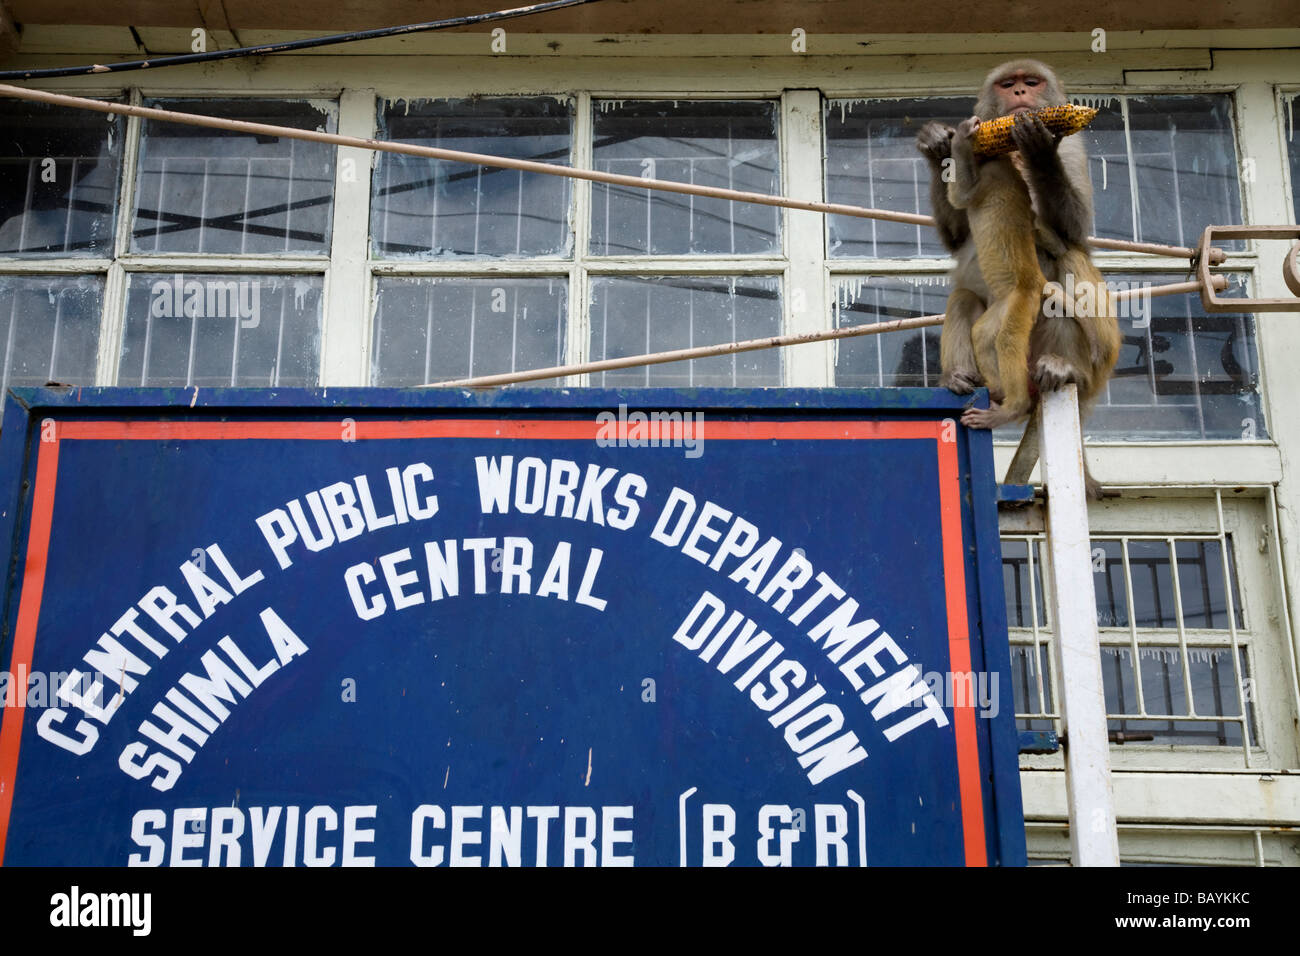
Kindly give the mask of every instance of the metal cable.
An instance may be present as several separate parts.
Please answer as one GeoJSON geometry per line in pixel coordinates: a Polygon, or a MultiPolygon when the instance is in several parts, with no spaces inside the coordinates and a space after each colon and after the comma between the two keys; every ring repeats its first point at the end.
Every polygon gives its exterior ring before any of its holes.
{"type": "Polygon", "coordinates": [[[26,80],[125,72],[280,53],[331,45],[501,21],[599,1],[595,0],[551,0],[516,8],[407,25],[352,32],[280,43],[199,53],[185,54],[108,64],[29,70],[0,71],[0,81],[26,80]]]}

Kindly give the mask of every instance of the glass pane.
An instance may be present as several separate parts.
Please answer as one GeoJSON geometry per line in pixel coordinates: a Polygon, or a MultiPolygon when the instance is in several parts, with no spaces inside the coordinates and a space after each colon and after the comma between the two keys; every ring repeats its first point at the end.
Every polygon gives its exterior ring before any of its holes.
{"type": "MultiPolygon", "coordinates": [[[[590,358],[597,360],[777,335],[781,324],[780,283],[776,277],[673,277],[593,278],[590,358]]],[[[781,384],[781,355],[778,349],[763,350],[596,373],[590,383],[597,386],[776,386],[781,384]]]]}
{"type": "Polygon", "coordinates": [[[1089,172],[1093,189],[1094,217],[1092,235],[1109,238],[1132,239],[1135,233],[1132,184],[1129,175],[1128,142],[1124,132],[1123,101],[1119,96],[1093,95],[1072,98],[1075,102],[1098,109],[1099,113],[1085,129],[1073,135],[1082,138],[1089,160],[1089,172]]]}
{"type": "MultiPolygon", "coordinates": [[[[1130,96],[1128,100],[1133,176],[1137,189],[1136,231],[1128,234],[1137,240],[1182,245],[1196,245],[1206,224],[1242,222],[1236,151],[1231,123],[1231,98],[1226,94],[1130,96]]],[[[1240,241],[1233,241],[1231,248],[1240,248],[1240,241]]]]}
{"type": "MultiPolygon", "coordinates": [[[[1230,648],[1188,648],[1188,669],[1197,716],[1241,717],[1241,710],[1230,648]]],[[[1175,646],[1143,646],[1139,652],[1143,697],[1146,713],[1173,716],[1190,715],[1184,680],[1181,650],[1175,646]]],[[[1241,723],[1236,721],[1166,720],[1129,720],[1111,719],[1108,724],[1113,732],[1153,734],[1157,743],[1190,745],[1241,746],[1241,723]]],[[[1101,648],[1103,681],[1107,714],[1139,714],[1131,648],[1109,646],[1101,648]]],[[[1249,680],[1244,649],[1240,658],[1240,679],[1249,680]]],[[[1256,743],[1251,715],[1251,744],[1256,743]]]]}
{"type": "MultiPolygon", "coordinates": [[[[568,212],[570,191],[568,178],[381,152],[372,182],[372,251],[378,257],[511,256],[569,255],[572,246],[568,212]]],[[[552,98],[477,98],[449,100],[383,101],[379,113],[379,138],[406,143],[568,165],[571,161],[572,104],[552,98]]]]}
{"type": "Polygon", "coordinates": [[[314,386],[319,382],[322,280],[320,276],[133,274],[129,285],[118,384],[124,386],[314,386]]]}
{"type": "MultiPolygon", "coordinates": [[[[1178,541],[1175,545],[1178,563],[1180,593],[1185,627],[1229,629],[1221,545],[1216,541],[1178,541]]],[[[1235,628],[1243,628],[1242,605],[1237,589],[1235,563],[1231,560],[1232,548],[1230,537],[1228,543],[1229,563],[1235,628]]]]}
{"type": "Polygon", "coordinates": [[[1030,580],[1029,553],[1029,543],[1022,539],[1009,539],[1002,541],[1002,560],[1004,587],[1007,608],[1008,626],[1015,628],[1032,628],[1036,622],[1041,628],[1046,625],[1040,541],[1032,542],[1034,559],[1032,589],[1030,580]],[[1033,600],[1031,604],[1031,589],[1033,600]]]}
{"type": "MultiPolygon", "coordinates": [[[[335,147],[324,144],[145,120],[143,126],[131,249],[141,253],[183,252],[223,254],[328,253],[330,246],[335,147]]],[[[335,132],[336,107],[309,102],[248,99],[208,100],[149,100],[146,105],[180,111],[310,130],[335,132]]]]}
{"type": "MultiPolygon", "coordinates": [[[[1243,314],[1203,314],[1196,296],[1148,296],[1145,304],[1138,300],[1120,301],[1121,352],[1113,376],[1098,400],[1088,424],[1088,434],[1095,437],[1243,439],[1267,438],[1259,389],[1259,371],[1253,317],[1243,314]]],[[[1108,285],[1117,290],[1184,281],[1185,275],[1149,274],[1108,274],[1108,285]]],[[[1229,276],[1230,286],[1223,295],[1240,297],[1246,293],[1243,276],[1229,276]]]]}
{"type": "Polygon", "coordinates": [[[1093,578],[1097,609],[1097,622],[1099,627],[1128,627],[1127,591],[1124,574],[1122,542],[1093,539],[1091,543],[1093,578]]]}
{"type": "MultiPolygon", "coordinates": [[[[939,350],[940,327],[837,340],[835,344],[835,385],[851,387],[908,386],[937,387],[941,371],[939,350]]],[[[837,329],[945,312],[947,281],[931,277],[886,277],[835,279],[834,323],[837,329]]]]}
{"type": "Polygon", "coordinates": [[[1172,580],[1170,569],[1170,549],[1166,541],[1146,541],[1139,540],[1128,542],[1130,572],[1132,580],[1135,623],[1138,628],[1177,628],[1177,622],[1172,580]]]}
{"type": "MultiPolygon", "coordinates": [[[[563,278],[485,278],[479,279],[409,278],[380,278],[378,282],[373,341],[371,384],[385,386],[414,385],[563,364],[567,315],[567,280],[563,278]]],[[[555,379],[530,384],[556,384],[555,379]]]]}
{"type": "Polygon", "coordinates": [[[104,283],[102,276],[0,276],[0,343],[4,343],[3,366],[0,370],[0,403],[10,386],[37,386],[52,382],[76,385],[94,385],[104,283]]]}
{"type": "MultiPolygon", "coordinates": [[[[824,111],[826,146],[826,201],[930,215],[929,166],[916,148],[915,139],[920,128],[933,119],[953,126],[971,114],[974,96],[887,100],[829,100],[824,111]]],[[[828,216],[828,250],[830,257],[942,257],[948,254],[932,227],[840,216],[828,216]]]]}
{"type": "MultiPolygon", "coordinates": [[[[1045,643],[1040,644],[1037,666],[1034,661],[1033,645],[1011,645],[1012,688],[1015,714],[1037,714],[1050,713],[1053,708],[1050,674],[1050,646],[1045,643]],[[1040,705],[1039,686],[1040,676],[1042,683],[1042,702],[1040,705]]],[[[1019,730],[1053,730],[1053,720],[1044,718],[1020,718],[1017,722],[1019,730]]]]}
{"type": "MultiPolygon", "coordinates": [[[[780,194],[777,129],[777,104],[770,102],[605,101],[594,104],[594,168],[601,171],[769,194],[780,194]]],[[[599,255],[661,254],[759,254],[780,252],[780,209],[755,204],[592,183],[591,253],[599,255]]]]}
{"type": "Polygon", "coordinates": [[[0,256],[31,255],[49,256],[66,255],[109,257],[113,254],[116,211],[125,123],[123,117],[11,100],[0,101],[0,256]]]}

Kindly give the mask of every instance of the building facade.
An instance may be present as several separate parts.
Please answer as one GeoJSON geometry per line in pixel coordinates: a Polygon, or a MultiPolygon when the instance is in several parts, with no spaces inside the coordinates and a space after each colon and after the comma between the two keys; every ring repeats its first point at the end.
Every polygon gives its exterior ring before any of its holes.
{"type": "MultiPolygon", "coordinates": [[[[943,312],[948,261],[931,228],[789,210],[0,100],[0,326],[3,386],[56,382],[130,386],[399,386],[943,312]]],[[[613,2],[485,27],[159,70],[43,81],[33,86],[115,101],[903,212],[929,212],[928,180],[914,137],[928,119],[961,120],[987,70],[1006,59],[1031,55],[1054,66],[1073,100],[1102,109],[1085,137],[1095,193],[1095,236],[1195,247],[1206,225],[1296,223],[1300,176],[1300,21],[1286,3],[1245,4],[1228,25],[1171,8],[1131,12],[1114,3],[1031,33],[986,30],[956,4],[892,13],[849,3],[661,4],[648,11],[613,2]]],[[[1122,356],[1087,428],[1092,471],[1113,494],[1089,509],[1122,859],[1136,863],[1300,865],[1300,688],[1297,683],[1300,516],[1300,317],[1293,313],[1206,314],[1196,296],[1134,297],[1121,314],[1122,356]]],[[[342,4],[307,10],[226,3],[223,17],[194,16],[166,5],[8,2],[2,69],[72,65],[213,49],[474,12],[461,3],[379,3],[361,23],[342,4]]],[[[571,377],[563,386],[937,386],[938,328],[571,377]]],[[[1041,521],[1033,510],[1004,517],[1004,567],[1012,645],[1011,705],[1023,729],[1050,729],[1058,715],[1041,521]]],[[[1064,861],[1069,853],[1061,755],[1022,756],[1022,785],[1031,861],[1064,861]]],[[[1224,242],[1230,296],[1288,297],[1278,266],[1289,242],[1224,242]]],[[[1114,287],[1137,289],[1186,279],[1187,260],[1102,251],[1095,256],[1114,287]]],[[[1015,432],[997,435],[1001,469],[1014,451],[1015,432]]]]}

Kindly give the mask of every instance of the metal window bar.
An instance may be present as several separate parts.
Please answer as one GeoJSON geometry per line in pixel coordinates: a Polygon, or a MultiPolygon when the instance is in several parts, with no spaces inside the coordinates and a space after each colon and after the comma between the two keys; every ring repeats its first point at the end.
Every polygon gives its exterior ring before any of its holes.
{"type": "MultiPolygon", "coordinates": [[[[1252,713],[1246,700],[1242,659],[1249,646],[1239,633],[1230,546],[1220,495],[1217,499],[1218,531],[1214,534],[1177,536],[1127,535],[1095,539],[1119,542],[1124,571],[1128,634],[1123,646],[1103,634],[1102,647],[1124,646],[1131,654],[1136,711],[1129,709],[1124,686],[1122,662],[1117,655],[1114,665],[1119,709],[1106,715],[1110,721],[1168,721],[1171,732],[1175,722],[1240,725],[1244,764],[1251,767],[1252,713]],[[1178,562],[1177,543],[1200,542],[1218,545],[1227,597],[1228,641],[1204,634],[1188,638],[1182,607],[1181,582],[1176,578],[1178,562]],[[1139,639],[1134,594],[1136,589],[1129,544],[1138,541],[1159,541],[1165,545],[1174,595],[1174,630],[1178,644],[1172,645],[1155,634],[1139,639]],[[1190,676],[1191,653],[1220,650],[1231,652],[1238,715],[1222,714],[1223,706],[1215,706],[1215,714],[1197,714],[1190,676]],[[1182,685],[1187,713],[1152,712],[1146,700],[1141,662],[1144,651],[1176,648],[1180,658],[1182,685]]],[[[1030,596],[1030,641],[1017,640],[1016,645],[1033,651],[1027,666],[1036,667],[1037,710],[1014,715],[1018,721],[1051,719],[1059,722],[1059,714],[1047,708],[1045,695],[1046,687],[1051,686],[1056,701],[1059,697],[1054,669],[1049,673],[1050,685],[1045,684],[1041,666],[1042,650],[1052,636],[1043,637],[1037,598],[1038,575],[1035,552],[1042,535],[1007,535],[1002,540],[1022,542],[1025,546],[1030,596]]],[[[1163,622],[1167,613],[1160,601],[1157,560],[1141,562],[1150,573],[1151,586],[1149,590],[1157,621],[1163,622]]],[[[1163,673],[1166,700],[1172,700],[1171,676],[1167,668],[1163,673]]],[[[1217,704],[1223,700],[1218,682],[1211,684],[1217,704]]],[[[1212,677],[1220,665],[1215,656],[1210,659],[1212,677]]],[[[1203,572],[1202,592],[1208,594],[1208,576],[1203,572]]],[[[1212,615],[1212,602],[1204,601],[1206,616],[1212,615]]]]}
{"type": "MultiPolygon", "coordinates": [[[[1215,494],[1216,513],[1221,566],[1224,579],[1224,590],[1231,646],[1234,683],[1236,687],[1239,712],[1242,716],[1242,743],[1245,766],[1249,768],[1251,763],[1249,709],[1246,705],[1244,676],[1240,672],[1241,650],[1239,646],[1236,619],[1235,597],[1233,591],[1231,553],[1228,546],[1221,490],[1216,489],[1215,494]]],[[[1215,680],[1212,685],[1217,689],[1219,683],[1215,680]]],[[[1262,727],[1259,740],[1263,743],[1262,727]]]]}

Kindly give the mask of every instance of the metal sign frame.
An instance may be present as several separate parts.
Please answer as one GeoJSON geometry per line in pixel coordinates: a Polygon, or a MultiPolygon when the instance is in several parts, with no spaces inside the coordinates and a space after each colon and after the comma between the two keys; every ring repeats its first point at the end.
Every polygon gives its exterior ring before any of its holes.
{"type": "MultiPolygon", "coordinates": [[[[3,635],[0,636],[0,657],[11,675],[51,664],[39,661],[38,642],[62,640],[72,648],[91,644],[101,629],[106,629],[108,621],[78,622],[86,630],[76,637],[59,634],[47,638],[41,622],[58,616],[60,588],[89,586],[58,575],[46,578],[47,561],[51,561],[52,527],[60,508],[54,490],[67,470],[59,470],[60,447],[70,449],[69,462],[102,460],[105,483],[117,474],[108,458],[98,459],[87,449],[132,449],[134,441],[161,461],[179,450],[204,447],[206,443],[233,454],[243,448],[258,448],[258,466],[269,473],[268,448],[281,448],[277,461],[292,469],[293,456],[284,456],[282,449],[292,444],[340,441],[340,428],[352,428],[352,441],[383,443],[423,443],[424,449],[436,445],[465,454],[462,448],[481,441],[497,455],[515,443],[555,441],[557,447],[572,448],[574,441],[599,444],[599,428],[606,427],[617,413],[625,423],[628,408],[703,415],[701,440],[718,443],[719,467],[748,472],[763,477],[761,461],[782,462],[785,476],[805,481],[813,517],[846,502],[845,488],[854,487],[844,466],[870,455],[916,454],[931,477],[923,481],[918,476],[917,488],[934,488],[934,501],[916,502],[878,500],[874,505],[880,509],[917,508],[918,525],[938,526],[940,540],[919,540],[908,543],[916,555],[926,555],[943,582],[936,612],[947,621],[947,635],[942,639],[950,679],[980,670],[1000,682],[1001,712],[977,717],[977,701],[960,700],[945,709],[947,733],[956,747],[954,766],[944,762],[914,767],[916,777],[951,775],[952,807],[944,812],[927,807],[924,812],[906,810],[925,825],[952,820],[956,850],[943,859],[909,859],[905,847],[913,845],[903,834],[889,837],[887,851],[872,854],[872,862],[947,862],[967,865],[1020,865],[1026,861],[996,507],[996,486],[990,433],[962,429],[955,421],[967,400],[936,389],[511,389],[483,394],[468,391],[388,390],[387,389],[256,390],[256,389],[108,389],[108,388],[11,389],[0,434],[0,539],[7,558],[7,586],[3,595],[3,635]],[[811,453],[839,456],[836,480],[816,472],[811,453]],[[801,473],[803,455],[810,455],[806,476],[801,473]]],[[[60,764],[36,745],[33,727],[37,714],[25,720],[26,699],[11,701],[0,724],[0,855],[7,845],[13,863],[125,863],[121,837],[96,832],[94,821],[86,824],[85,842],[95,844],[84,859],[66,859],[53,851],[45,858],[27,827],[57,823],[59,808],[51,810],[52,816],[37,814],[30,802],[23,802],[23,785],[36,786],[35,780],[48,798],[76,788],[65,754],[60,764]]],[[[659,815],[655,837],[652,841],[639,830],[612,830],[621,840],[621,853],[605,851],[615,862],[630,861],[634,847],[638,861],[662,864],[696,862],[701,856],[698,813],[721,813],[722,803],[698,805],[710,795],[685,782],[675,791],[676,807],[662,799],[653,806],[659,815]],[[687,813],[696,815],[687,826],[687,813]],[[669,841],[677,853],[667,851],[669,841]]],[[[106,510],[102,505],[115,506],[122,519],[135,518],[151,526],[150,533],[132,538],[128,533],[120,559],[124,563],[147,558],[158,542],[156,525],[160,516],[151,512],[151,495],[168,501],[158,469],[122,472],[144,487],[95,487],[101,475],[73,472],[69,491],[61,492],[75,501],[96,500],[84,507],[106,510]]],[[[823,808],[843,829],[830,834],[856,835],[855,839],[839,840],[846,852],[833,858],[856,866],[868,863],[868,832],[874,841],[885,839],[869,827],[859,790],[884,786],[889,782],[872,776],[871,769],[883,765],[870,758],[849,768],[837,783],[843,783],[838,793],[848,793],[843,812],[831,806],[816,803],[817,826],[821,826],[823,808]],[[852,803],[857,803],[857,820],[852,819],[852,803]]],[[[663,656],[691,680],[698,680],[688,663],[710,662],[714,652],[692,645],[685,620],[676,633],[663,633],[663,656]]],[[[223,779],[217,769],[194,785],[209,788],[198,793],[185,790],[187,778],[182,776],[175,797],[185,796],[192,803],[216,804],[230,799],[227,790],[257,785],[247,776],[223,779]]],[[[144,783],[121,778],[96,778],[105,783],[99,801],[123,811],[141,805],[139,799],[121,795],[119,788],[106,782],[111,779],[143,789],[145,805],[174,806],[177,799],[152,791],[144,783]]],[[[623,754],[617,759],[625,784],[630,777],[654,779],[648,787],[668,786],[675,771],[674,761],[660,755],[653,770],[638,765],[635,754],[623,754]]],[[[866,529],[840,526],[830,517],[825,531],[807,533],[823,554],[836,541],[844,544],[845,554],[858,555],[866,529]]],[[[893,690],[866,690],[863,701],[866,711],[853,710],[851,723],[862,732],[873,757],[885,745],[881,737],[868,740],[862,727],[877,728],[866,718],[874,704],[886,713],[894,713],[899,702],[883,708],[893,690]]],[[[681,450],[667,447],[649,450],[606,451],[608,454],[623,455],[630,467],[661,469],[664,477],[680,466],[665,462],[665,456],[682,458],[681,450]]],[[[787,822],[789,807],[781,803],[781,794],[750,793],[754,805],[768,798],[759,811],[765,814],[759,830],[774,820],[787,822]]],[[[492,801],[494,843],[497,811],[518,810],[535,792],[521,796],[507,787],[492,801]]],[[[822,649],[844,674],[843,652],[855,647],[837,630],[822,649]],[[830,652],[835,639],[849,643],[838,655],[830,652]]],[[[219,482],[213,491],[215,503],[229,522],[250,521],[257,510],[250,505],[247,517],[232,513],[222,503],[219,482]]],[[[672,720],[685,720],[695,703],[684,706],[680,699],[671,705],[657,704],[672,720]]],[[[189,557],[189,548],[178,551],[179,540],[161,542],[174,566],[189,557]]],[[[758,487],[749,500],[754,508],[779,507],[758,487]]],[[[909,522],[900,516],[882,544],[890,545],[888,535],[901,542],[909,522]]],[[[340,791],[363,790],[368,785],[364,774],[339,784],[340,791]]],[[[56,544],[60,534],[65,555],[78,529],[54,528],[56,544]]],[[[481,862],[487,863],[487,807],[482,807],[481,862]]],[[[121,543],[92,540],[84,544],[87,553],[102,552],[121,543]]],[[[905,494],[912,482],[908,475],[891,475],[896,494],[905,494]]],[[[877,662],[871,654],[854,658],[865,677],[868,663],[874,674],[877,662]]],[[[711,571],[700,571],[699,591],[721,579],[711,571]]],[[[422,851],[420,862],[444,862],[441,850],[422,851]]],[[[754,846],[752,832],[737,832],[733,844],[754,846]]],[[[875,459],[876,475],[892,472],[888,458],[875,459]]],[[[835,686],[836,699],[848,701],[844,710],[857,706],[842,687],[835,686]]],[[[591,711],[591,721],[608,724],[612,712],[591,711]]],[[[339,463],[337,478],[350,478],[356,466],[339,463]]],[[[682,569],[700,569],[684,555],[676,555],[682,569]]],[[[429,810],[424,821],[439,830],[445,827],[429,810]]],[[[217,642],[219,630],[207,635],[201,643],[206,648],[217,642]]],[[[690,489],[690,475],[686,473],[673,490],[690,489]]],[[[380,865],[407,861],[378,853],[380,865]]],[[[122,700],[129,676],[113,685],[122,700]]],[[[330,793],[304,785],[313,797],[326,798],[330,793]]],[[[706,520],[702,540],[717,540],[706,520]]],[[[315,631],[313,647],[333,636],[315,631]]],[[[181,862],[200,862],[206,851],[198,851],[181,862]]],[[[318,734],[330,732],[314,710],[318,734]]],[[[268,577],[276,573],[274,561],[261,565],[268,577]]],[[[156,862],[137,851],[130,862],[156,862]]],[[[797,773],[802,772],[788,753],[782,758],[797,773]]],[[[137,839],[130,849],[138,851],[151,841],[137,839]]],[[[157,699],[162,687],[141,696],[146,700],[157,699]]],[[[451,800],[440,793],[424,795],[428,800],[451,800]]],[[[812,810],[814,789],[802,792],[812,810]]],[[[827,683],[842,676],[829,666],[827,683]]],[[[730,758],[728,755],[716,754],[720,769],[730,758]]],[[[861,488],[862,502],[870,500],[870,488],[861,488]]],[[[585,786],[592,780],[590,751],[585,786]]],[[[306,601],[301,582],[295,600],[306,601]]],[[[793,647],[795,628],[784,638],[793,647]]],[[[892,808],[894,825],[904,819],[892,808]]],[[[700,768],[700,752],[689,755],[700,768]]],[[[718,845],[732,843],[723,832],[718,845]]],[[[722,694],[722,684],[706,685],[722,694]]],[[[652,507],[641,524],[649,526],[652,507]]],[[[413,835],[411,861],[417,861],[413,835]]],[[[643,626],[630,618],[624,626],[643,626]]],[[[214,860],[222,859],[214,841],[214,860]]],[[[703,857],[718,863],[720,854],[703,857]]],[[[227,753],[227,763],[241,751],[227,753]]],[[[883,636],[898,651],[899,643],[883,636]]],[[[665,488],[658,487],[658,506],[665,488]]],[[[618,541],[609,540],[607,547],[618,547],[618,541]]],[[[727,781],[713,781],[715,790],[727,781]]],[[[795,748],[788,731],[785,741],[795,748]]],[[[817,862],[823,862],[820,842],[817,862]]],[[[128,595],[115,595],[120,604],[128,595]]],[[[273,723],[263,716],[263,727],[273,723]]],[[[652,725],[659,717],[645,718],[652,725]]]]}

